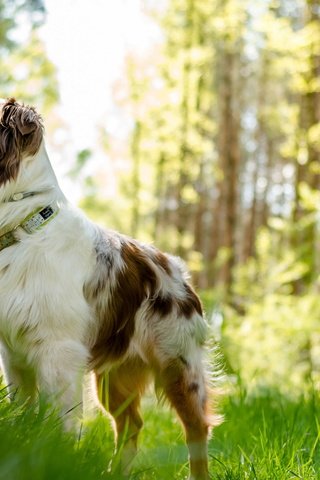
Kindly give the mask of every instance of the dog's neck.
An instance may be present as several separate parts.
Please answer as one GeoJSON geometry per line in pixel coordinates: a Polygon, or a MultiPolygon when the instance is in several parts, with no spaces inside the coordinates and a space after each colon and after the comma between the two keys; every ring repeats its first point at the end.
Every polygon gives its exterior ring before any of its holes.
{"type": "Polygon", "coordinates": [[[55,201],[61,204],[67,204],[66,198],[60,188],[47,153],[44,142],[42,142],[39,151],[32,157],[23,159],[17,179],[7,183],[0,188],[0,231],[9,227],[13,227],[23,218],[38,207],[44,207],[55,201]]]}

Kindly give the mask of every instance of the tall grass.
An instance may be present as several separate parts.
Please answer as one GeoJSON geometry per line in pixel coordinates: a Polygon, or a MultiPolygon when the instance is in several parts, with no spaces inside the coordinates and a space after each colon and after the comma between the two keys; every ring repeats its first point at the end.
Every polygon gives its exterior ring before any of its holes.
{"type": "MultiPolygon", "coordinates": [[[[320,478],[319,419],[319,402],[315,397],[294,399],[285,397],[274,391],[249,397],[241,389],[226,398],[223,407],[225,422],[216,429],[209,446],[210,468],[213,480],[239,480],[270,479],[279,480],[300,478],[306,480],[320,478]]],[[[3,390],[0,406],[0,479],[13,480],[73,480],[121,479],[120,474],[109,468],[113,450],[113,437],[110,423],[106,417],[101,417],[87,425],[80,439],[64,433],[60,420],[41,405],[38,412],[8,403],[3,390]]],[[[140,447],[130,479],[150,480],[183,479],[188,475],[187,456],[181,427],[175,416],[166,407],[158,407],[147,398],[143,408],[145,424],[140,441],[140,447]]]]}
{"type": "Polygon", "coordinates": [[[275,391],[259,396],[249,398],[243,393],[228,398],[224,408],[226,420],[223,426],[217,430],[216,435],[210,445],[211,465],[217,479],[229,480],[256,479],[280,480],[300,478],[305,480],[320,479],[320,451],[319,447],[320,431],[318,420],[319,416],[319,401],[314,397],[307,399],[302,396],[295,400],[281,395],[275,391]]]}

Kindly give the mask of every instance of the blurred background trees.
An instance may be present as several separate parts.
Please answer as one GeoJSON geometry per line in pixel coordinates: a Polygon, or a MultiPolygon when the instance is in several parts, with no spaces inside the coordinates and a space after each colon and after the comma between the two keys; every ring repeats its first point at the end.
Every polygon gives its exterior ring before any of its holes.
{"type": "MultiPolygon", "coordinates": [[[[159,41],[151,45],[147,52],[128,51],[124,69],[114,87],[114,115],[122,119],[127,128],[122,136],[115,136],[107,126],[101,125],[100,146],[111,163],[116,186],[111,199],[105,193],[104,174],[86,173],[92,158],[90,150],[81,151],[70,167],[71,180],[83,184],[81,205],[94,219],[182,256],[190,268],[194,282],[202,292],[210,320],[218,332],[222,321],[222,343],[229,370],[255,385],[275,384],[284,388],[305,384],[320,386],[320,217],[320,0],[167,0],[159,3],[141,0],[144,9],[161,32],[159,41]]],[[[54,68],[37,33],[38,25],[45,21],[43,1],[0,1],[0,81],[2,96],[15,95],[49,112],[58,101],[58,88],[54,68]],[[21,41],[16,28],[22,16],[29,27],[27,34],[21,41]]]]}
{"type": "Polygon", "coordinates": [[[0,0],[0,82],[2,99],[11,96],[22,98],[27,103],[36,103],[44,113],[50,110],[58,100],[58,87],[55,75],[55,68],[48,58],[42,41],[37,33],[37,29],[45,20],[45,11],[44,0],[0,0]]]}

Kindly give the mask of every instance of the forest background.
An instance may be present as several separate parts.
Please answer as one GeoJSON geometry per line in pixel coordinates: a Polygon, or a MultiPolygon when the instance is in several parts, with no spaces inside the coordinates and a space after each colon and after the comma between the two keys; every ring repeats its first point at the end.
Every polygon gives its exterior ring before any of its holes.
{"type": "MultiPolygon", "coordinates": [[[[293,479],[318,480],[320,468],[319,385],[320,381],[320,0],[67,0],[0,0],[0,97],[12,97],[34,106],[43,114],[50,157],[68,198],[85,210],[92,219],[181,256],[188,265],[194,283],[203,300],[212,332],[211,346],[217,339],[226,373],[225,399],[220,406],[227,419],[209,443],[210,470],[217,480],[293,479]],[[64,68],[56,64],[45,34],[54,7],[60,6],[60,15],[50,41],[64,57],[64,68]],[[75,57],[83,58],[83,68],[61,81],[67,67],[75,65],[75,57]],[[111,35],[123,35],[121,61],[111,35]],[[97,14],[102,5],[117,11],[117,16],[97,14]],[[61,107],[67,95],[73,107],[69,113],[61,107]],[[78,11],[84,7],[84,23],[77,25],[78,11]],[[104,80],[110,96],[98,95],[104,80]],[[81,133],[80,143],[73,135],[75,125],[81,133]],[[91,122],[92,113],[99,113],[96,125],[91,122]],[[109,40],[103,48],[105,32],[109,32],[109,40]],[[81,86],[83,95],[73,95],[81,86]]],[[[0,388],[0,479],[120,479],[105,466],[113,451],[113,437],[103,418],[76,444],[59,429],[59,422],[42,408],[35,412],[6,402],[6,389],[0,388]]],[[[187,477],[187,460],[181,428],[168,411],[156,409],[147,401],[144,406],[146,425],[132,478],[144,480],[187,477]]]]}
{"type": "Polygon", "coordinates": [[[195,285],[201,294],[215,338],[219,340],[230,387],[240,384],[255,395],[274,389],[292,398],[313,393],[320,389],[320,5],[320,0],[189,0],[141,1],[139,5],[158,33],[148,47],[141,50],[127,49],[121,71],[112,86],[114,123],[110,117],[101,119],[97,144],[84,147],[70,155],[68,140],[68,125],[59,112],[59,85],[56,67],[48,54],[40,31],[46,21],[45,1],[39,0],[0,0],[0,88],[2,97],[14,96],[37,107],[45,118],[48,142],[59,167],[63,162],[67,188],[77,185],[77,201],[92,219],[181,256],[188,265],[195,285]],[[19,30],[27,32],[22,41],[19,30]]]}

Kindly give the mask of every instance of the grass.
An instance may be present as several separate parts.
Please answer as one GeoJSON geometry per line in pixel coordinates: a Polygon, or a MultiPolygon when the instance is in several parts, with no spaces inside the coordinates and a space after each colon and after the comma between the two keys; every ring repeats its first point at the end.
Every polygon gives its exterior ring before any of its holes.
{"type": "MultiPolygon", "coordinates": [[[[226,419],[223,425],[217,428],[209,446],[210,470],[214,480],[295,479],[312,480],[320,477],[320,451],[319,446],[320,430],[318,422],[320,406],[315,398],[293,400],[274,392],[248,397],[242,390],[224,399],[223,409],[226,419]]],[[[38,413],[7,402],[3,390],[0,405],[0,479],[11,480],[76,480],[120,479],[119,474],[110,472],[108,466],[112,455],[113,445],[112,431],[108,420],[102,417],[86,426],[86,432],[80,440],[64,433],[60,421],[41,406],[38,413]]],[[[156,407],[148,398],[144,406],[145,425],[141,436],[139,453],[136,459],[131,479],[144,480],[184,479],[188,475],[187,454],[180,425],[173,414],[164,407],[156,407]]]]}
{"type": "Polygon", "coordinates": [[[276,392],[270,392],[259,397],[248,398],[243,395],[228,398],[225,407],[226,423],[217,430],[216,436],[210,446],[210,452],[212,460],[212,469],[215,473],[215,478],[223,480],[262,479],[286,480],[300,478],[305,480],[319,479],[320,465],[320,451],[319,447],[320,431],[318,420],[319,416],[319,404],[313,397],[307,400],[302,397],[298,400],[289,399],[276,392]]]}

